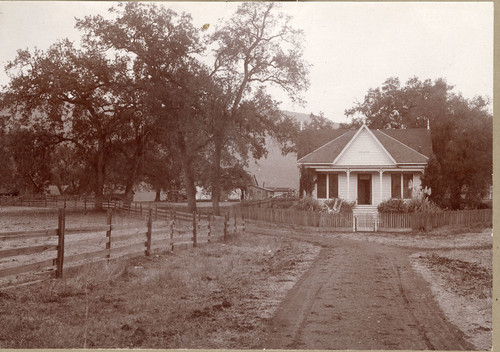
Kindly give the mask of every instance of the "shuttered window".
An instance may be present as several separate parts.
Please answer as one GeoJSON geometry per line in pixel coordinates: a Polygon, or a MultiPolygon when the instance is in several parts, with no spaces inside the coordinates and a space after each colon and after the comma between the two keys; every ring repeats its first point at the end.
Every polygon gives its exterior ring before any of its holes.
{"type": "Polygon", "coordinates": [[[412,189],[410,189],[410,182],[414,181],[413,180],[413,174],[403,174],[403,193],[404,199],[408,199],[412,198],[412,189]]]}
{"type": "Polygon", "coordinates": [[[317,175],[317,198],[326,198],[326,177],[327,175],[323,173],[322,175],[321,173],[317,175]]]}
{"type": "Polygon", "coordinates": [[[401,174],[391,174],[391,198],[401,198],[401,174]]]}
{"type": "Polygon", "coordinates": [[[328,193],[329,198],[338,198],[338,174],[329,174],[329,195],[328,193]]]}

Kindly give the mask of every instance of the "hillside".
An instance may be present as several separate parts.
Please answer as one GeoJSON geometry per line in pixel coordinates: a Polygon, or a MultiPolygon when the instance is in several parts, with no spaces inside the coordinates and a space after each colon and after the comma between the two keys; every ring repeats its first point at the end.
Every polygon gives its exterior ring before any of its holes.
{"type": "MultiPolygon", "coordinates": [[[[299,170],[296,164],[297,157],[297,153],[290,153],[284,156],[282,154],[277,143],[270,138],[266,139],[266,145],[268,152],[267,157],[259,160],[250,160],[247,170],[250,174],[255,176],[259,186],[270,187],[287,187],[295,189],[298,191],[299,185],[299,170]]],[[[284,111],[284,113],[298,121],[304,123],[310,121],[310,114],[284,111]]]]}

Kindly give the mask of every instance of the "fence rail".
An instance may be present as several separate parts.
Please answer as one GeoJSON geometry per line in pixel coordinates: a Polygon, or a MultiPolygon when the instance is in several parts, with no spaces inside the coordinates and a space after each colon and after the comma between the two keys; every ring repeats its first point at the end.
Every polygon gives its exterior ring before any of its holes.
{"type": "Polygon", "coordinates": [[[94,263],[118,258],[144,255],[149,256],[153,253],[164,251],[172,251],[180,245],[189,245],[195,247],[202,243],[209,243],[216,240],[226,240],[232,236],[245,230],[244,220],[240,218],[225,216],[202,215],[198,213],[184,213],[151,208],[139,210],[117,207],[113,210],[108,208],[108,214],[105,225],[97,225],[74,228],[66,228],[65,221],[65,208],[59,209],[58,229],[0,233],[0,241],[2,245],[0,251],[0,278],[29,273],[35,273],[51,277],[61,278],[66,267],[70,264],[71,269],[82,266],[90,262],[94,263]],[[113,224],[113,211],[121,212],[128,211],[146,221],[138,224],[126,225],[113,224]],[[36,243],[20,247],[19,243],[27,239],[36,239],[36,243]],[[6,263],[3,259],[17,257],[19,261],[6,263]]]}

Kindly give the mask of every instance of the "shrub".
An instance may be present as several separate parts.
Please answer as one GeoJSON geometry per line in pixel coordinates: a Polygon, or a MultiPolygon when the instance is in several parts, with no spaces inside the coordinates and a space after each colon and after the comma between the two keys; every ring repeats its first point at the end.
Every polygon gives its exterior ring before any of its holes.
{"type": "Polygon", "coordinates": [[[309,196],[304,196],[295,206],[294,204],[293,209],[307,211],[315,211],[319,212],[320,211],[322,207],[319,201],[309,196]]]}
{"type": "Polygon", "coordinates": [[[356,201],[351,201],[351,202],[343,200],[342,199],[341,207],[339,212],[343,214],[346,214],[353,213],[353,209],[356,205],[356,201]]]}
{"type": "Polygon", "coordinates": [[[377,208],[380,213],[403,213],[408,212],[408,208],[403,200],[398,198],[399,199],[391,199],[384,201],[379,204],[377,208]]]}
{"type": "Polygon", "coordinates": [[[347,214],[352,213],[353,209],[353,208],[356,204],[355,200],[354,202],[349,202],[340,198],[334,198],[336,199],[331,199],[324,201],[321,211],[321,212],[326,213],[338,213],[347,214]],[[336,209],[335,207],[336,204],[336,209]]]}
{"type": "Polygon", "coordinates": [[[441,211],[441,208],[435,203],[427,198],[423,198],[419,199],[410,199],[406,204],[407,208],[407,212],[413,213],[418,212],[436,212],[441,211]]]}
{"type": "Polygon", "coordinates": [[[278,197],[280,198],[273,199],[273,200],[270,205],[272,208],[281,209],[288,209],[293,208],[295,204],[299,203],[299,199],[294,197],[278,197]]]}
{"type": "Polygon", "coordinates": [[[435,203],[431,201],[427,198],[424,197],[415,199],[415,198],[407,200],[397,199],[391,199],[380,203],[377,208],[380,213],[404,213],[427,212],[436,212],[442,210],[435,203]]]}

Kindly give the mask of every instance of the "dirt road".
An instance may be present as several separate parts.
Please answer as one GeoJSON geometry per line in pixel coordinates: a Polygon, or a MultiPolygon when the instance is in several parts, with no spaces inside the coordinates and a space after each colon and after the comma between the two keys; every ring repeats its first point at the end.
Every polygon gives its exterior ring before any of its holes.
{"type": "Polygon", "coordinates": [[[405,249],[366,242],[337,238],[326,238],[322,236],[311,236],[309,240],[321,245],[322,249],[314,264],[289,293],[278,309],[270,324],[265,341],[261,347],[268,349],[374,349],[381,350],[394,349],[417,350],[458,350],[475,349],[464,338],[459,330],[445,320],[444,315],[432,297],[430,288],[423,278],[412,270],[408,257],[409,252],[405,249]]]}

